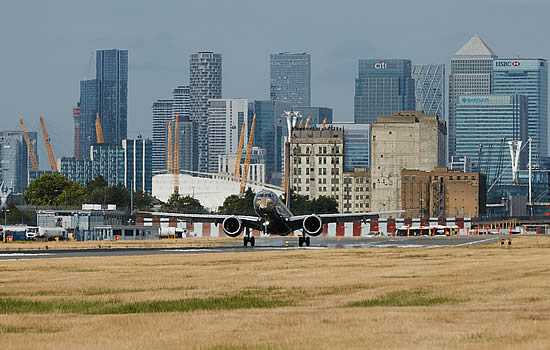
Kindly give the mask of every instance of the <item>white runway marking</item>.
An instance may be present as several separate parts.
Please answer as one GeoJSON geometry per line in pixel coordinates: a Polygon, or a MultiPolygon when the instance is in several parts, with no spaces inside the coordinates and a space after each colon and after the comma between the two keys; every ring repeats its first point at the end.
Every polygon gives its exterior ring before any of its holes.
{"type": "Polygon", "coordinates": [[[485,242],[496,240],[498,240],[498,238],[487,238],[487,239],[475,241],[470,242],[466,242],[461,244],[454,245],[457,246],[463,246],[472,244],[479,244],[485,242]]]}
{"type": "Polygon", "coordinates": [[[25,256],[43,256],[52,255],[54,254],[46,253],[0,253],[0,257],[6,257],[25,256]]]}
{"type": "Polygon", "coordinates": [[[165,249],[160,251],[167,252],[201,252],[218,251],[215,249],[204,249],[197,248],[193,249],[165,249]]]}

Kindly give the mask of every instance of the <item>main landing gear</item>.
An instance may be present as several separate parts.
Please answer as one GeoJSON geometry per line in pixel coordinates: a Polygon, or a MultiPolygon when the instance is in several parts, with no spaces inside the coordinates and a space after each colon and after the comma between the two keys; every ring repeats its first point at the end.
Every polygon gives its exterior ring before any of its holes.
{"type": "Polygon", "coordinates": [[[303,236],[305,237],[299,236],[299,246],[301,247],[305,244],[308,248],[310,245],[310,237],[308,236],[303,236]]]}
{"type": "Polygon", "coordinates": [[[243,240],[243,244],[244,246],[248,246],[248,243],[250,243],[250,246],[253,247],[255,246],[255,237],[250,234],[250,231],[248,227],[247,226],[246,231],[243,240]]]}

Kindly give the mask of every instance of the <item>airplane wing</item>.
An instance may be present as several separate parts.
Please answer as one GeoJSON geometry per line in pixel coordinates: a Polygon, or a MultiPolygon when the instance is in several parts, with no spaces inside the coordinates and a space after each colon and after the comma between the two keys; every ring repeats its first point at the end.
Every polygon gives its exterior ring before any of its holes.
{"type": "Polygon", "coordinates": [[[175,217],[179,218],[185,221],[191,222],[195,222],[212,223],[219,224],[223,222],[226,218],[231,217],[237,217],[242,221],[248,224],[249,227],[254,228],[260,227],[261,223],[260,224],[261,218],[254,216],[232,215],[199,214],[184,214],[180,213],[158,212],[140,212],[144,214],[149,214],[154,216],[175,217]]]}
{"type": "MultiPolygon", "coordinates": [[[[333,214],[317,214],[322,220],[324,224],[329,223],[357,222],[359,222],[382,215],[402,213],[406,211],[402,210],[399,210],[397,211],[368,212],[360,213],[355,213],[333,214]]],[[[288,219],[288,221],[296,223],[297,222],[301,222],[310,215],[302,215],[298,216],[293,216],[288,219]]]]}

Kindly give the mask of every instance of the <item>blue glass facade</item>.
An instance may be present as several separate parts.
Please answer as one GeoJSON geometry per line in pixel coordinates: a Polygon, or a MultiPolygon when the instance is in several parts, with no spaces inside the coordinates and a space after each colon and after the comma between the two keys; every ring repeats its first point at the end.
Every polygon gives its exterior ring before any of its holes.
{"type": "MultiPolygon", "coordinates": [[[[526,141],[528,132],[527,97],[520,95],[467,95],[457,97],[456,110],[456,153],[470,158],[473,172],[481,172],[486,174],[488,187],[494,183],[501,184],[511,183],[512,179],[511,163],[509,151],[508,141],[517,140],[526,141]]],[[[525,161],[525,152],[521,154],[525,161]]]]}
{"type": "Polygon", "coordinates": [[[544,59],[498,59],[493,61],[493,92],[496,94],[520,94],[528,97],[528,121],[529,137],[533,139],[532,150],[534,159],[547,156],[548,152],[548,72],[547,61],[544,59]]]}
{"type": "Polygon", "coordinates": [[[90,159],[90,146],[97,142],[95,126],[95,122],[98,111],[98,87],[97,80],[93,80],[86,80],[80,81],[80,102],[81,110],[80,137],[79,158],[86,159],[90,159]]]}
{"type": "Polygon", "coordinates": [[[139,138],[134,140],[127,139],[122,141],[122,147],[124,151],[124,158],[125,176],[124,183],[127,188],[134,191],[141,190],[150,194],[152,193],[152,141],[148,139],[139,138]]]}
{"type": "Polygon", "coordinates": [[[354,122],[360,124],[369,124],[375,122],[378,116],[392,116],[394,111],[411,111],[416,109],[415,98],[415,86],[411,71],[412,67],[410,60],[398,59],[359,59],[359,75],[355,82],[354,117],[354,122]]]}
{"type": "MultiPolygon", "coordinates": [[[[308,117],[310,117],[310,121],[309,125],[322,124],[325,119],[327,124],[331,124],[333,120],[333,111],[331,108],[323,107],[304,107],[294,106],[291,110],[300,112],[303,118],[304,127],[308,117]]],[[[297,121],[298,126],[301,120],[299,118],[297,121]]]]}
{"type": "Polygon", "coordinates": [[[120,145],[100,144],[92,145],[91,152],[91,156],[93,172],[92,177],[94,178],[100,175],[104,177],[109,186],[125,183],[125,153],[123,147],[120,145]]]}
{"type": "Polygon", "coordinates": [[[370,162],[370,124],[338,123],[333,123],[332,126],[344,129],[344,172],[352,172],[357,168],[362,168],[369,169],[370,167],[369,160],[370,162]]]}
{"type": "Polygon", "coordinates": [[[88,159],[79,159],[75,157],[62,157],[61,160],[61,167],[60,171],[62,175],[71,181],[77,182],[85,186],[87,182],[93,178],[93,168],[92,161],[88,159]]]}
{"type": "Polygon", "coordinates": [[[110,144],[120,144],[122,140],[127,138],[127,106],[128,84],[128,50],[121,50],[114,49],[110,50],[98,50],[96,53],[96,78],[98,86],[98,110],[100,117],[105,143],[110,144]]]}
{"type": "MultiPolygon", "coordinates": [[[[23,193],[27,186],[29,177],[29,171],[32,167],[29,163],[28,150],[22,131],[5,131],[0,133],[0,183],[4,182],[5,186],[12,189],[14,193],[23,193]]],[[[28,132],[31,143],[35,149],[37,132],[28,132]]]]}
{"type": "Polygon", "coordinates": [[[311,103],[311,56],[307,53],[293,53],[286,52],[270,55],[270,100],[289,103],[292,106],[309,106],[311,103]]]}

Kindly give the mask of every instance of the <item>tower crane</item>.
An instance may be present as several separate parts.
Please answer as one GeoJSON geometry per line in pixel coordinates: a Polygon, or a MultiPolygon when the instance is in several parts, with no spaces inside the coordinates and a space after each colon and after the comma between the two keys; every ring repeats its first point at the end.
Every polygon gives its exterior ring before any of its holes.
{"type": "Polygon", "coordinates": [[[240,172],[240,168],[242,153],[242,149],[244,145],[244,136],[246,125],[244,121],[241,130],[239,141],[236,158],[234,172],[233,176],[234,176],[235,181],[238,181],[238,179],[240,172]]]}
{"type": "Polygon", "coordinates": [[[301,129],[303,125],[303,120],[300,120],[298,128],[301,129]]]}
{"type": "Polygon", "coordinates": [[[172,152],[173,148],[172,139],[172,121],[168,121],[168,137],[166,151],[167,149],[167,161],[166,168],[169,172],[173,172],[172,168],[173,166],[173,157],[172,152]]]}
{"type": "Polygon", "coordinates": [[[248,178],[249,168],[251,160],[252,146],[253,145],[254,133],[256,119],[256,115],[254,113],[253,121],[251,127],[248,143],[243,172],[243,175],[241,179],[240,190],[240,195],[244,195],[248,178]]]}
{"type": "Polygon", "coordinates": [[[29,154],[31,161],[32,166],[34,171],[39,171],[38,163],[36,157],[34,150],[31,144],[30,139],[28,135],[22,118],[20,118],[20,122],[22,127],[23,132],[25,141],[27,145],[28,154],[29,154]]]}
{"type": "Polygon", "coordinates": [[[103,144],[104,142],[104,141],[101,124],[100,121],[99,114],[98,112],[95,123],[97,142],[99,144],[103,144]]]}
{"type": "Polygon", "coordinates": [[[326,117],[323,121],[321,129],[324,129],[326,124],[326,117]]]}
{"type": "Polygon", "coordinates": [[[45,126],[44,120],[42,116],[40,116],[40,120],[44,138],[47,151],[49,159],[51,170],[54,172],[58,172],[57,166],[55,160],[52,149],[49,136],[48,135],[45,126]]]}

